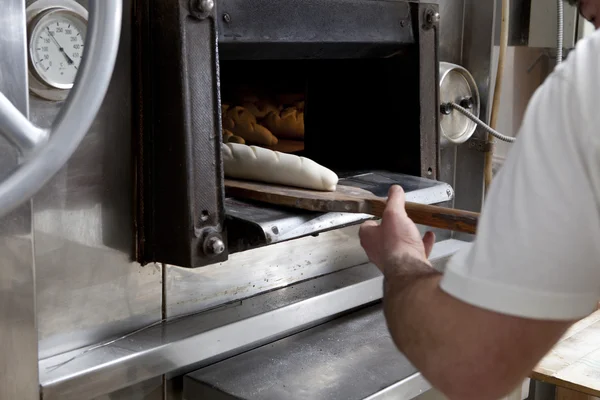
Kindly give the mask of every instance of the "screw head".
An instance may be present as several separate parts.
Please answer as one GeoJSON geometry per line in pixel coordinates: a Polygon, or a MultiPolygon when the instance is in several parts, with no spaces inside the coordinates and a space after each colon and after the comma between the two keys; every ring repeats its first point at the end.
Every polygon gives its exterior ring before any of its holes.
{"type": "Polygon", "coordinates": [[[213,10],[215,3],[214,5],[214,0],[200,0],[199,5],[200,7],[200,11],[204,13],[207,13],[213,10]]]}
{"type": "Polygon", "coordinates": [[[427,14],[427,22],[432,25],[439,22],[441,18],[439,12],[437,12],[430,10],[427,14]]]}
{"type": "Polygon", "coordinates": [[[432,9],[428,9],[425,14],[425,19],[424,28],[428,30],[433,28],[440,20],[440,13],[432,9]]]}
{"type": "Polygon", "coordinates": [[[207,17],[211,13],[215,6],[214,0],[190,0],[190,7],[193,14],[198,18],[202,19],[207,17]]]}
{"type": "Polygon", "coordinates": [[[452,110],[451,106],[447,103],[442,103],[440,107],[440,112],[444,115],[450,115],[452,110]]]}
{"type": "Polygon", "coordinates": [[[460,102],[460,106],[466,109],[472,109],[474,104],[473,103],[473,99],[469,97],[465,98],[463,98],[460,102]]]}
{"type": "Polygon", "coordinates": [[[229,23],[231,22],[231,18],[230,14],[226,13],[225,14],[224,12],[223,17],[224,22],[229,23]]]}
{"type": "Polygon", "coordinates": [[[218,255],[222,254],[225,250],[225,245],[223,241],[218,237],[216,236],[212,236],[207,239],[204,246],[205,252],[208,255],[218,255]]]}

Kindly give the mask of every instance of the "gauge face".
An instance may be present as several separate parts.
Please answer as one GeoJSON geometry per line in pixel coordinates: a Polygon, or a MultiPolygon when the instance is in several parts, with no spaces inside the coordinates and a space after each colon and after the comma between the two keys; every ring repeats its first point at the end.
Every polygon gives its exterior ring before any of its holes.
{"type": "Polygon", "coordinates": [[[35,24],[30,31],[30,59],[34,74],[43,83],[51,87],[62,89],[71,89],[81,63],[85,40],[86,30],[86,22],[80,17],[67,9],[55,9],[44,13],[34,22],[35,24]]]}

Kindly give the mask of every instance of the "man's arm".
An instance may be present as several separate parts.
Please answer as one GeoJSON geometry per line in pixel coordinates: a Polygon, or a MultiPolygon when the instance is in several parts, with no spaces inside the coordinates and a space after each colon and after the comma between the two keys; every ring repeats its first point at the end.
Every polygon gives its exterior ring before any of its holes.
{"type": "Polygon", "coordinates": [[[568,328],[573,321],[544,321],[512,317],[472,306],[449,295],[440,289],[441,274],[432,267],[427,259],[433,245],[434,237],[428,232],[422,242],[416,227],[408,217],[404,209],[404,192],[396,186],[390,192],[388,203],[381,226],[371,221],[361,227],[361,242],[372,260],[384,272],[384,311],[388,327],[396,345],[431,384],[452,400],[496,400],[513,390],[530,372],[539,360],[545,355],[568,328]]]}
{"type": "Polygon", "coordinates": [[[412,264],[411,268],[423,271],[422,275],[416,275],[411,278],[403,276],[394,276],[395,267],[389,268],[385,281],[384,312],[393,340],[401,352],[405,354],[431,384],[452,400],[496,400],[514,390],[558,340],[571,324],[567,322],[541,321],[507,316],[475,307],[451,297],[439,288],[441,275],[433,272],[430,266],[416,259],[404,260],[405,266],[412,264]]]}
{"type": "Polygon", "coordinates": [[[535,93],[527,110],[519,136],[499,174],[495,178],[486,200],[473,246],[454,255],[448,263],[443,276],[434,271],[427,260],[434,241],[431,233],[421,239],[418,229],[408,217],[404,208],[404,194],[400,188],[392,188],[380,226],[369,221],[360,228],[361,243],[371,260],[385,275],[384,309],[390,331],[397,346],[422,372],[429,381],[452,399],[495,399],[515,388],[572,323],[596,310],[600,289],[600,113],[600,31],[578,43],[577,47],[535,93]]]}

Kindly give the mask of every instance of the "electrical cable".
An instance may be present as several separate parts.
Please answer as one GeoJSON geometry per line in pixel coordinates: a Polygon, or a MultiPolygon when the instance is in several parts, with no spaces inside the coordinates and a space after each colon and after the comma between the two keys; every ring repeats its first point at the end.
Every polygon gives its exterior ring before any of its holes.
{"type": "Polygon", "coordinates": [[[564,38],[564,7],[563,0],[557,0],[558,7],[557,20],[558,18],[557,25],[558,29],[557,30],[557,64],[561,64],[563,60],[564,38]]]}
{"type": "Polygon", "coordinates": [[[511,143],[515,142],[516,138],[504,135],[494,129],[486,124],[477,117],[472,113],[465,108],[455,103],[449,103],[449,106],[454,109],[461,113],[474,122],[480,126],[488,133],[498,139],[505,142],[511,143]]]}

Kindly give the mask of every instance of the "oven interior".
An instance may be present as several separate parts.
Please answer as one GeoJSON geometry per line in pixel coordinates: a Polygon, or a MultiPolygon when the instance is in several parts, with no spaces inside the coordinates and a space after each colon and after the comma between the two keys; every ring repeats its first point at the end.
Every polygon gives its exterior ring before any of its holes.
{"type": "Polygon", "coordinates": [[[339,213],[321,214],[281,208],[224,197],[220,144],[229,140],[305,156],[337,172],[343,184],[356,185],[384,196],[391,184],[400,183],[405,189],[409,200],[432,204],[452,200],[452,187],[436,180],[439,167],[437,30],[434,22],[428,27],[428,14],[438,6],[423,3],[362,0],[309,1],[283,0],[275,5],[269,1],[222,0],[216,3],[215,15],[203,16],[171,3],[151,1],[137,9],[138,79],[140,152],[137,156],[138,190],[138,262],[161,262],[193,268],[225,260],[229,254],[360,223],[371,216],[339,213]],[[263,135],[259,138],[241,130],[231,120],[243,117],[254,118],[263,135]],[[210,254],[205,245],[210,238],[222,240],[226,246],[225,254],[210,254]],[[277,123],[275,116],[293,115],[293,123],[277,123]],[[357,15],[362,23],[356,26],[357,15]]]}
{"type": "MultiPolygon", "coordinates": [[[[297,112],[297,116],[304,119],[303,139],[292,138],[296,132],[283,132],[276,146],[262,145],[273,150],[306,156],[344,176],[364,170],[383,170],[419,176],[421,172],[419,122],[419,104],[411,93],[418,93],[418,66],[413,65],[416,58],[408,53],[387,58],[355,59],[285,60],[220,60],[221,103],[227,107],[242,107],[249,102],[265,103],[283,111],[297,112]]],[[[273,125],[267,118],[257,118],[258,123],[267,128],[273,125]]],[[[261,145],[251,140],[246,144],[261,145]]],[[[279,132],[271,132],[277,137],[279,132]]]]}

